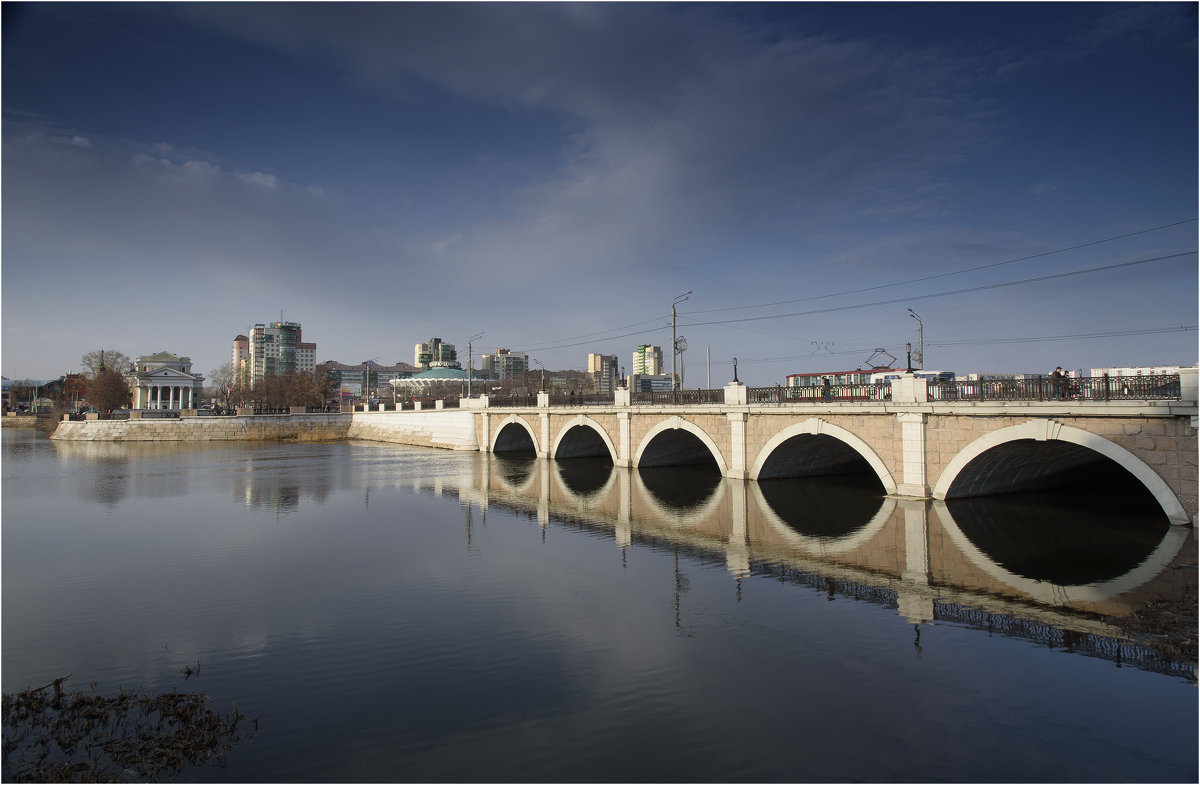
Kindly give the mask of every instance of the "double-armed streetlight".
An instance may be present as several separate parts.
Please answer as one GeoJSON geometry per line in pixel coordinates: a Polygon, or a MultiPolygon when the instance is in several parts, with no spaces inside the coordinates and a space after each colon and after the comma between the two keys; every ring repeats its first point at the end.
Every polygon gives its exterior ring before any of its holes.
{"type": "Polygon", "coordinates": [[[689,299],[687,295],[693,293],[691,289],[673,299],[671,307],[672,349],[672,390],[679,390],[679,381],[676,369],[676,356],[677,352],[676,337],[676,305],[680,302],[685,301],[689,299]]]}
{"type": "Polygon", "coordinates": [[[923,369],[923,323],[920,317],[910,307],[907,312],[918,322],[919,328],[919,340],[917,356],[917,360],[918,368],[923,369]]]}
{"type": "Polygon", "coordinates": [[[471,386],[473,374],[473,366],[472,345],[473,341],[483,336],[484,332],[482,331],[468,338],[468,347],[467,396],[469,400],[472,397],[471,386]]]}
{"type": "Polygon", "coordinates": [[[538,364],[541,370],[540,392],[545,392],[544,379],[545,371],[544,366],[541,361],[536,359],[537,358],[532,358],[534,362],[538,364]]]}

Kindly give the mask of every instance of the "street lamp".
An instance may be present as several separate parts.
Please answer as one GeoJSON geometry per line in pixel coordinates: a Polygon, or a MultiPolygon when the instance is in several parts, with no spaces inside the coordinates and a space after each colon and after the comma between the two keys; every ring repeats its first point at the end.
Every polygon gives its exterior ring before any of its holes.
{"type": "Polygon", "coordinates": [[[532,358],[534,362],[538,364],[541,369],[540,392],[545,392],[544,380],[544,376],[545,372],[544,366],[540,361],[535,358],[532,358]]]}
{"type": "Polygon", "coordinates": [[[480,333],[474,335],[468,339],[468,361],[467,384],[467,396],[469,400],[471,397],[471,385],[473,373],[472,342],[485,334],[482,330],[480,333]]]}
{"type": "Polygon", "coordinates": [[[672,350],[672,390],[679,390],[678,377],[676,371],[676,355],[677,351],[676,342],[676,305],[680,302],[685,301],[689,299],[687,295],[693,293],[691,289],[683,294],[676,297],[673,301],[671,306],[672,350]]]}
{"type": "Polygon", "coordinates": [[[919,341],[917,357],[918,368],[923,369],[923,323],[920,317],[909,307],[908,311],[912,317],[919,323],[919,341]]]}

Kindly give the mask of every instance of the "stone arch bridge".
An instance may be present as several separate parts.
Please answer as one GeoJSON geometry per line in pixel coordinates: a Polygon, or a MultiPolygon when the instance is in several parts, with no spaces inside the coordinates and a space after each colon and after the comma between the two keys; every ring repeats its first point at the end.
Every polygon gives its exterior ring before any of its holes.
{"type": "Polygon", "coordinates": [[[941,402],[927,400],[922,379],[901,380],[891,401],[751,404],[742,385],[727,385],[724,404],[630,406],[627,392],[618,390],[612,405],[550,406],[547,395],[530,407],[489,407],[486,398],[460,402],[474,420],[475,449],[486,452],[529,451],[542,458],[608,457],[617,468],[712,463],[725,477],[754,480],[865,471],[873,473],[889,496],[942,499],[1049,488],[1081,473],[1119,468],[1147,489],[1174,524],[1194,524],[1197,507],[1197,404],[1195,372],[1182,378],[1182,400],[941,402]]]}

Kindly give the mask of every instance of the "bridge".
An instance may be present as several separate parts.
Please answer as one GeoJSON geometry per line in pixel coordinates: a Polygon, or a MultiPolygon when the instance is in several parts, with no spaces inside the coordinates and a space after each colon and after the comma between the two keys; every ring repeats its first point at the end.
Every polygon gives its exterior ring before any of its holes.
{"type": "Polygon", "coordinates": [[[1084,476],[1108,477],[1113,471],[1131,477],[1149,492],[1173,524],[1194,524],[1197,508],[1197,368],[1185,369],[1166,395],[1130,389],[1127,383],[1105,380],[1103,389],[1065,390],[1053,395],[995,394],[959,385],[949,390],[910,374],[895,381],[885,393],[843,388],[801,399],[789,398],[785,388],[751,388],[735,382],[718,391],[689,391],[672,402],[637,400],[637,394],[620,388],[611,396],[552,396],[544,392],[519,402],[475,398],[458,401],[458,408],[429,411],[355,411],[348,436],[494,453],[524,452],[545,458],[607,457],[618,469],[710,463],[726,478],[753,480],[869,472],[889,497],[939,500],[1052,488],[1084,476]]]}

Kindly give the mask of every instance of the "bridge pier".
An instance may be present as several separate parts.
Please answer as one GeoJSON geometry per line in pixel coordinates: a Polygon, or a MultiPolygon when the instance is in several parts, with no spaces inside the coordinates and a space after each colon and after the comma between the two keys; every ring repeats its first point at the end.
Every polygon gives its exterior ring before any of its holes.
{"type": "Polygon", "coordinates": [[[748,417],[748,412],[744,411],[728,412],[726,416],[729,424],[731,444],[730,463],[725,476],[732,479],[744,480],[748,478],[747,465],[747,448],[746,429],[748,417]]]}
{"type": "Polygon", "coordinates": [[[924,499],[930,497],[927,474],[926,435],[927,414],[921,412],[902,412],[895,416],[901,427],[902,481],[897,483],[896,496],[924,499]]]}
{"type": "Polygon", "coordinates": [[[631,425],[631,415],[629,411],[619,411],[617,414],[619,430],[618,454],[614,465],[618,468],[628,468],[632,466],[631,425]]]}

